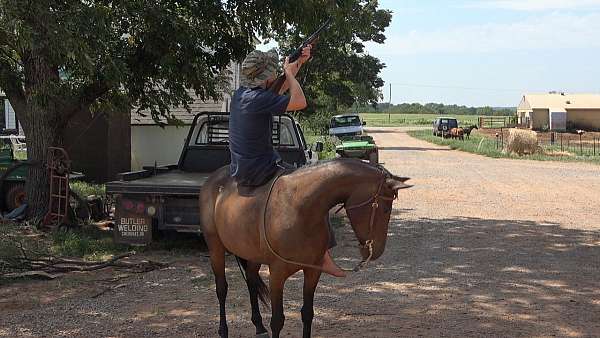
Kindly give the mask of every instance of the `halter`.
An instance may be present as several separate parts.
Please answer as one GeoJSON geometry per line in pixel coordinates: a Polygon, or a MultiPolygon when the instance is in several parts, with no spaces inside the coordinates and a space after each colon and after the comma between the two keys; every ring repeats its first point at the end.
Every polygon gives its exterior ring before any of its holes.
{"type": "Polygon", "coordinates": [[[346,212],[351,210],[358,209],[371,204],[371,210],[369,226],[369,231],[367,235],[364,243],[360,243],[360,238],[359,241],[359,248],[369,250],[369,256],[353,269],[353,271],[357,272],[361,268],[369,263],[372,257],[373,253],[373,249],[374,239],[370,239],[374,224],[375,220],[376,212],[379,207],[379,200],[392,201],[397,198],[397,192],[391,197],[381,195],[381,191],[387,177],[383,171],[383,176],[378,188],[376,192],[372,197],[365,201],[361,203],[351,206],[342,205],[338,211],[345,207],[346,212]]]}
{"type": "MultiPolygon", "coordinates": [[[[381,191],[387,177],[385,171],[382,170],[382,178],[377,190],[374,195],[364,202],[348,207],[344,204],[336,212],[337,214],[343,207],[347,211],[360,208],[371,204],[371,211],[369,227],[369,232],[364,243],[361,243],[359,238],[359,248],[368,249],[369,251],[369,256],[352,269],[341,269],[344,271],[349,271],[356,272],[369,263],[373,255],[373,248],[374,240],[368,238],[371,236],[373,225],[375,220],[376,212],[379,207],[379,200],[394,201],[397,197],[397,191],[393,197],[381,196],[381,191]]],[[[273,255],[286,263],[315,269],[323,271],[322,267],[311,264],[297,262],[284,258],[273,249],[267,236],[267,222],[266,218],[267,210],[271,195],[276,182],[286,172],[282,170],[274,179],[270,186],[263,213],[263,235],[268,248],[273,255]]]]}

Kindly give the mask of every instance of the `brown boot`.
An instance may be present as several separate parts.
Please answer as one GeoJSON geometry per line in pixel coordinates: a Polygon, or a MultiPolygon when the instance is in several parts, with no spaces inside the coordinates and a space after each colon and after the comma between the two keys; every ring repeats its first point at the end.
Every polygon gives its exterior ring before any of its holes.
{"type": "Polygon", "coordinates": [[[331,256],[330,252],[328,249],[324,255],[322,266],[323,272],[324,272],[331,275],[335,277],[346,277],[346,273],[336,264],[331,256]]]}

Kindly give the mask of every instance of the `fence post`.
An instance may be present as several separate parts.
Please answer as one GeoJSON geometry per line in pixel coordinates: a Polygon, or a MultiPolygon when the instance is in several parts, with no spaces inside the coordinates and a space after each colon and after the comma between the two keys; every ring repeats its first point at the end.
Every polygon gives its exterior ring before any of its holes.
{"type": "Polygon", "coordinates": [[[561,132],[560,137],[560,142],[561,152],[565,151],[563,149],[563,135],[561,132]]]}
{"type": "Polygon", "coordinates": [[[593,155],[596,156],[596,139],[594,136],[593,141],[593,155]]]}
{"type": "Polygon", "coordinates": [[[579,142],[580,150],[580,155],[584,156],[583,155],[582,140],[582,135],[583,134],[579,133],[579,138],[580,144],[579,142]]]}

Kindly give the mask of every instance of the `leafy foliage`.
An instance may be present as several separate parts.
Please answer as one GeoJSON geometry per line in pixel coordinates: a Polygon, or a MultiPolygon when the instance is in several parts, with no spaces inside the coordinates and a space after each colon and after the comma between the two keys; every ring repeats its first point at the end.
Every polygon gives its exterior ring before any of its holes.
{"type": "Polygon", "coordinates": [[[331,15],[333,23],[329,30],[323,33],[313,52],[314,57],[305,66],[299,75],[306,96],[310,98],[306,113],[310,115],[317,111],[328,112],[330,116],[355,104],[377,103],[381,95],[380,89],[383,85],[383,81],[379,76],[379,72],[385,65],[376,58],[365,53],[364,41],[382,43],[386,40],[383,32],[390,22],[391,16],[390,11],[378,9],[378,1],[339,1],[335,11],[322,12],[323,1],[298,1],[291,5],[295,10],[288,20],[299,23],[285,30],[285,21],[274,21],[274,33],[267,35],[279,42],[281,51],[285,56],[302,43],[304,37],[309,35],[331,15]]]}
{"type": "Polygon", "coordinates": [[[26,77],[37,75],[30,73],[33,57],[39,57],[49,74],[40,91],[33,93],[39,105],[61,107],[63,111],[75,111],[83,105],[102,110],[135,106],[140,113],[149,112],[156,121],[162,116],[170,120],[169,106],[187,106],[191,101],[188,88],[202,99],[217,99],[223,88],[225,72],[231,60],[240,60],[252,49],[255,35],[281,39],[286,50],[300,42],[300,33],[309,34],[329,13],[335,17],[335,23],[313,63],[308,91],[319,98],[317,106],[351,105],[355,99],[362,102],[375,101],[383,81],[376,75],[383,66],[376,58],[363,54],[363,41],[384,42],[383,29],[390,23],[390,12],[377,9],[377,1],[338,1],[339,7],[328,1],[271,2],[223,1],[154,1],[134,0],[126,1],[38,0],[34,1],[0,0],[0,87],[5,88],[10,98],[16,100],[26,86],[26,77]]]}
{"type": "Polygon", "coordinates": [[[469,107],[461,105],[447,105],[439,103],[428,103],[424,105],[417,103],[404,103],[396,105],[385,103],[381,103],[376,106],[356,106],[351,109],[354,110],[359,110],[362,112],[373,112],[412,114],[426,114],[449,115],[470,115],[493,116],[511,116],[515,114],[516,109],[512,108],[495,108],[487,106],[483,107],[469,107]]]}
{"type": "Polygon", "coordinates": [[[34,1],[0,0],[0,85],[12,100],[17,90],[26,88],[25,81],[33,67],[30,63],[33,57],[39,57],[49,72],[50,81],[44,82],[43,90],[33,94],[41,105],[79,108],[78,104],[93,104],[97,108],[107,109],[116,103],[122,106],[135,106],[140,112],[147,111],[156,119],[161,115],[169,119],[169,107],[189,104],[190,98],[186,89],[190,89],[202,99],[218,98],[223,81],[218,81],[231,60],[240,59],[251,49],[254,33],[265,34],[269,23],[261,19],[262,6],[254,2],[236,1],[217,2],[209,1],[150,1],[136,0],[124,1],[38,0],[34,1]]]}

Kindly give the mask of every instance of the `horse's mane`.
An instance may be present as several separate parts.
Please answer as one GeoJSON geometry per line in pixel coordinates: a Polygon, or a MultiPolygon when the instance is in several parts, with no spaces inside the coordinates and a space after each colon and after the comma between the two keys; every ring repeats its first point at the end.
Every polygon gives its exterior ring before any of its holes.
{"type": "Polygon", "coordinates": [[[336,158],[332,159],[324,160],[309,164],[300,168],[295,172],[309,172],[314,170],[318,170],[324,168],[340,165],[358,165],[363,166],[366,168],[373,168],[378,170],[386,175],[386,177],[393,177],[394,175],[381,164],[373,164],[356,159],[344,158],[336,158]]]}

